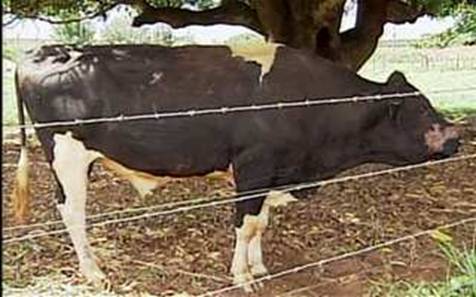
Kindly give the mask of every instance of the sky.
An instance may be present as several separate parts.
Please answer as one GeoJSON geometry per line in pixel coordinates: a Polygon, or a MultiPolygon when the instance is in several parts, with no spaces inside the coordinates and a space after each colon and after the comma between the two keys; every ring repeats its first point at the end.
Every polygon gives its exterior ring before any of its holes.
{"type": "MultiPolygon", "coordinates": [[[[419,38],[426,34],[433,34],[441,32],[452,26],[455,20],[451,18],[437,19],[426,17],[421,17],[416,23],[399,25],[387,24],[384,28],[383,40],[408,39],[414,39],[419,38]]],[[[174,34],[181,35],[192,35],[197,43],[211,43],[222,42],[235,35],[245,33],[254,33],[250,30],[241,26],[219,25],[212,26],[192,26],[182,29],[174,30],[174,34]]],[[[4,38],[51,39],[54,28],[51,24],[39,21],[25,20],[7,28],[3,28],[4,38]]],[[[355,5],[349,4],[348,9],[349,12],[344,16],[341,28],[342,31],[352,27],[355,21],[355,5]]],[[[123,9],[118,9],[111,12],[106,22],[99,20],[93,22],[94,27],[98,30],[103,30],[116,15],[125,14],[123,9]]],[[[148,27],[153,26],[160,26],[158,25],[148,25],[148,27]]]]}

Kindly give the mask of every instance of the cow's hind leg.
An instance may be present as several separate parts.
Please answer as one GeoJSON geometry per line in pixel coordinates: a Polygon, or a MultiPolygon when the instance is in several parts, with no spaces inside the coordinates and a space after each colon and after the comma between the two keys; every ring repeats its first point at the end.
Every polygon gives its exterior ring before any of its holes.
{"type": "Polygon", "coordinates": [[[83,143],[73,138],[69,131],[66,135],[54,134],[53,160],[52,165],[65,197],[65,201],[59,203],[58,208],[72,240],[76,252],[79,259],[79,263],[81,271],[85,277],[96,285],[101,286],[107,284],[104,273],[100,269],[97,264],[86,235],[86,215],[85,211],[87,194],[88,172],[89,165],[97,158],[102,156],[99,153],[87,150],[83,143]]]}

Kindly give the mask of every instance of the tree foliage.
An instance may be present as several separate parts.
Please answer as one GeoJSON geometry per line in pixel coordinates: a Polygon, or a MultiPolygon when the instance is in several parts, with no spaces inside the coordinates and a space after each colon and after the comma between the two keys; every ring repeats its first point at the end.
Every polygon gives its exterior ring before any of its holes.
{"type": "Polygon", "coordinates": [[[51,23],[67,23],[97,17],[107,18],[107,12],[120,5],[125,5],[134,9],[137,13],[132,22],[132,27],[163,22],[174,28],[179,28],[191,25],[205,25],[224,24],[245,26],[263,35],[266,39],[293,47],[305,49],[356,71],[368,60],[375,50],[377,43],[383,32],[383,26],[387,23],[399,24],[414,21],[424,15],[439,16],[456,15],[461,16],[455,32],[459,34],[464,31],[474,34],[474,14],[461,12],[462,5],[473,12],[476,5],[476,0],[353,0],[357,5],[357,15],[355,27],[345,32],[340,32],[340,25],[344,12],[345,0],[61,0],[7,0],[2,2],[3,9],[10,17],[6,19],[7,24],[18,18],[33,18],[45,20],[51,23]]]}
{"type": "MultiPolygon", "coordinates": [[[[43,20],[52,23],[64,23],[71,22],[98,17],[106,18],[108,11],[121,4],[139,8],[146,1],[115,0],[3,0],[2,5],[4,13],[15,15],[16,19],[27,18],[33,18],[43,20]]],[[[215,0],[148,0],[147,3],[157,7],[168,7],[179,8],[185,5],[200,10],[209,9],[215,5],[215,0]]]]}
{"type": "MultiPolygon", "coordinates": [[[[6,0],[2,1],[3,14],[13,14],[17,19],[26,18],[33,18],[40,19],[54,23],[74,22],[82,19],[98,17],[107,17],[107,12],[119,5],[127,5],[141,10],[144,6],[148,6],[160,8],[164,7],[171,8],[187,8],[193,10],[202,11],[212,9],[217,7],[224,2],[232,2],[229,0],[60,0],[6,0]]],[[[422,9],[428,14],[435,16],[443,16],[454,15],[461,12],[461,6],[469,8],[476,6],[476,0],[401,0],[393,2],[400,2],[413,9],[422,9]]],[[[235,0],[249,6],[254,7],[267,0],[235,0]]],[[[307,2],[300,0],[296,0],[296,2],[307,2]]],[[[359,0],[351,0],[356,2],[359,0]]]]}
{"type": "Polygon", "coordinates": [[[429,36],[416,45],[420,47],[438,47],[442,48],[454,45],[472,45],[476,44],[476,6],[462,4],[454,7],[450,7],[442,12],[443,16],[453,15],[456,19],[456,22],[454,26],[440,33],[429,36]]]}
{"type": "Polygon", "coordinates": [[[192,36],[183,35],[179,37],[173,34],[172,30],[166,26],[160,26],[145,28],[135,28],[130,26],[131,18],[124,15],[119,15],[110,20],[109,26],[100,35],[97,39],[96,42],[111,44],[158,44],[168,46],[175,46],[175,45],[191,43],[193,40],[192,36]]]}
{"type": "Polygon", "coordinates": [[[89,22],[85,21],[81,22],[67,23],[60,26],[55,27],[54,30],[53,38],[63,43],[70,44],[76,44],[81,45],[91,43],[94,39],[95,33],[89,22]]]}

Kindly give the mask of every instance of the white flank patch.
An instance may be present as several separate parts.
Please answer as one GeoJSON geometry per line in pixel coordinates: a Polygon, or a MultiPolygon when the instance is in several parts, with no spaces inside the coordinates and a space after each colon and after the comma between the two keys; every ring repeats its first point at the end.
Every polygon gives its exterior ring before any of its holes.
{"type": "Polygon", "coordinates": [[[105,158],[100,161],[106,168],[111,170],[115,172],[122,177],[128,180],[134,187],[137,190],[141,197],[151,194],[154,189],[170,180],[170,178],[164,177],[157,177],[146,173],[133,170],[126,167],[121,164],[110,159],[105,158]]]}

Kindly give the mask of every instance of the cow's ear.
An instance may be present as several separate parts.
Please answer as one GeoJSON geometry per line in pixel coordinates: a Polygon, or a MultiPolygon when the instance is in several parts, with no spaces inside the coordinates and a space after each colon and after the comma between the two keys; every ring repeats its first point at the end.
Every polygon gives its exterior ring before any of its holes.
{"type": "Polygon", "coordinates": [[[408,84],[408,83],[403,73],[399,71],[394,71],[389,77],[387,81],[387,84],[392,85],[404,85],[408,84]]]}

